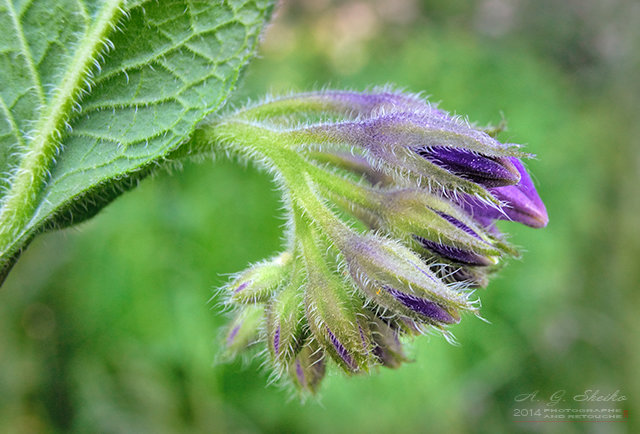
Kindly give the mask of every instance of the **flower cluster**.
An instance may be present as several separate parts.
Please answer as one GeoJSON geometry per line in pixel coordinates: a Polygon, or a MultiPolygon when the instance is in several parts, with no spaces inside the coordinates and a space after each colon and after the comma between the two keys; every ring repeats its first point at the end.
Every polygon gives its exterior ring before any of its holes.
{"type": "Polygon", "coordinates": [[[449,338],[448,325],[459,322],[463,312],[478,313],[478,305],[471,295],[474,288],[487,286],[488,279],[506,258],[518,254],[494,224],[496,220],[510,220],[534,227],[544,227],[548,221],[546,210],[521,160],[529,156],[516,145],[499,143],[493,135],[441,110],[412,94],[382,90],[364,93],[328,91],[300,94],[261,102],[206,126],[206,134],[232,151],[259,162],[274,174],[284,195],[288,214],[287,242],[283,252],[236,275],[223,291],[235,315],[224,340],[225,353],[233,356],[253,346],[265,345],[275,373],[291,380],[298,389],[315,393],[330,359],[348,374],[366,373],[376,366],[398,367],[406,360],[402,340],[436,329],[449,338]]]}

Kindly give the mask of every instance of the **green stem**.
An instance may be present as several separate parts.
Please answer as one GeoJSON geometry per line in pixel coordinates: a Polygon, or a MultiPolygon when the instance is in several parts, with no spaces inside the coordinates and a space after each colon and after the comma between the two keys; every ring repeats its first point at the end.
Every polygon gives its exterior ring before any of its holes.
{"type": "Polygon", "coordinates": [[[318,197],[311,185],[311,181],[316,177],[321,178],[319,184],[326,182],[337,191],[348,195],[357,202],[369,206],[375,205],[367,196],[367,191],[361,186],[353,189],[346,187],[357,186],[338,176],[324,171],[306,160],[295,151],[286,146],[288,137],[285,133],[271,130],[248,122],[231,119],[205,126],[194,136],[195,148],[204,148],[211,143],[220,144],[243,155],[261,158],[267,160],[269,165],[279,173],[290,192],[293,202],[299,206],[334,240],[346,239],[354,232],[332,212],[318,197]]]}
{"type": "Polygon", "coordinates": [[[256,120],[260,120],[269,118],[273,119],[282,116],[289,116],[296,113],[314,114],[329,113],[346,115],[353,111],[352,105],[346,103],[342,103],[338,100],[329,98],[321,94],[311,92],[309,93],[304,93],[289,97],[281,98],[270,101],[263,102],[256,106],[243,109],[235,113],[234,117],[243,118],[248,118],[256,120]]]}
{"type": "Polygon", "coordinates": [[[342,196],[355,204],[374,210],[378,208],[378,205],[381,200],[381,196],[377,191],[345,178],[329,171],[322,169],[300,156],[296,154],[296,156],[300,161],[300,163],[312,177],[316,184],[329,192],[341,195],[342,196]]]}

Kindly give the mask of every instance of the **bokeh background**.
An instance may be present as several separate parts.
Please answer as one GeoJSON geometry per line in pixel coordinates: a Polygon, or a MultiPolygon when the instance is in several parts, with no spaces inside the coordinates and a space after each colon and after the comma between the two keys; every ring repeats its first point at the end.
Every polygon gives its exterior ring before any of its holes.
{"type": "Polygon", "coordinates": [[[550,214],[550,226],[540,231],[506,223],[502,226],[525,251],[522,261],[513,261],[480,295],[487,324],[470,316],[452,329],[460,345],[454,347],[438,336],[419,338],[410,349],[415,361],[396,371],[384,369],[374,376],[347,378],[334,374],[325,380],[319,400],[302,403],[277,386],[265,386],[268,376],[259,362],[214,364],[220,330],[226,319],[209,299],[226,276],[280,249],[282,225],[279,197],[268,175],[223,159],[185,164],[183,171],[157,173],[80,227],[38,237],[19,261],[0,292],[0,432],[220,433],[535,432],[638,432],[640,415],[640,137],[640,2],[618,0],[435,0],[353,1],[308,0],[284,2],[266,34],[260,57],[247,69],[234,100],[238,103],[267,93],[330,87],[361,89],[390,82],[410,91],[423,91],[449,111],[465,115],[482,125],[507,119],[509,128],[500,139],[526,144],[539,158],[528,163],[550,214]],[[629,413],[623,423],[515,423],[516,396],[537,391],[542,399],[561,389],[570,396],[594,389],[606,395],[617,390],[628,399],[611,405],[629,413]]]}

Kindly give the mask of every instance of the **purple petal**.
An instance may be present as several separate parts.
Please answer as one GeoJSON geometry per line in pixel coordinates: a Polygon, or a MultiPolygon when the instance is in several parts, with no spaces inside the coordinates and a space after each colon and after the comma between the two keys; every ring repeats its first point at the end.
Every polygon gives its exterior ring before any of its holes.
{"type": "Polygon", "coordinates": [[[307,386],[306,381],[303,369],[299,359],[298,358],[295,362],[295,367],[296,375],[300,384],[304,386],[307,386]]]}
{"type": "Polygon", "coordinates": [[[249,285],[250,281],[246,281],[244,282],[238,286],[234,292],[234,293],[238,293],[245,289],[248,285],[249,285]]]}
{"type": "Polygon", "coordinates": [[[455,247],[442,244],[438,242],[425,239],[421,237],[415,236],[415,239],[425,248],[445,258],[458,262],[471,265],[489,265],[494,263],[486,257],[477,254],[471,251],[462,249],[455,247]]]}
{"type": "Polygon", "coordinates": [[[461,205],[477,219],[485,222],[489,219],[494,219],[509,220],[519,222],[531,227],[538,228],[545,227],[548,223],[548,215],[544,204],[539,196],[531,178],[520,160],[510,156],[511,161],[518,171],[521,177],[520,182],[516,185],[492,188],[490,191],[498,200],[505,203],[502,212],[473,198],[469,198],[463,201],[461,205]]]}
{"type": "Polygon", "coordinates": [[[439,305],[437,303],[402,292],[390,287],[384,287],[390,294],[408,308],[435,321],[446,323],[456,323],[460,321],[455,318],[439,305]]]}
{"type": "Polygon", "coordinates": [[[275,354],[277,355],[279,351],[280,339],[280,326],[278,326],[274,334],[273,345],[275,354]]]}
{"type": "Polygon", "coordinates": [[[329,335],[331,343],[340,357],[345,363],[348,366],[352,369],[355,370],[357,367],[352,357],[343,345],[339,341],[336,337],[327,326],[326,329],[329,335]]]}
{"type": "Polygon", "coordinates": [[[227,338],[227,345],[231,345],[237,334],[240,328],[240,325],[236,325],[230,332],[227,338]]]}
{"type": "Polygon", "coordinates": [[[359,332],[362,344],[363,344],[363,348],[366,354],[367,350],[368,352],[367,344],[367,340],[365,336],[364,331],[360,325],[361,324],[358,324],[359,332]]]}
{"type": "Polygon", "coordinates": [[[492,157],[480,154],[463,149],[440,146],[433,146],[417,149],[416,151],[427,160],[457,175],[487,187],[495,187],[516,184],[520,179],[520,175],[516,167],[506,157],[492,157]]]}
{"type": "Polygon", "coordinates": [[[441,217],[446,220],[450,223],[466,232],[467,233],[479,239],[480,239],[480,236],[472,229],[460,221],[449,215],[438,211],[435,212],[441,217]]]}

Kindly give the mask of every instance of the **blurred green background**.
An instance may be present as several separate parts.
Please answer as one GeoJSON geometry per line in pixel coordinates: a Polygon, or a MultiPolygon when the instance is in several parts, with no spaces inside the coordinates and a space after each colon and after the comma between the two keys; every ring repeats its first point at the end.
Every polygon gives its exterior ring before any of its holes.
{"type": "Polygon", "coordinates": [[[234,99],[235,104],[273,92],[329,87],[361,89],[390,82],[411,91],[423,91],[444,108],[483,124],[508,119],[509,130],[500,139],[525,144],[539,158],[528,163],[548,208],[551,224],[542,231],[507,223],[501,225],[525,251],[522,261],[513,261],[480,295],[487,324],[470,316],[452,329],[460,345],[454,347],[438,336],[419,338],[410,348],[415,361],[396,371],[384,369],[375,376],[350,378],[334,374],[326,378],[319,400],[302,403],[277,386],[265,386],[268,376],[259,361],[214,365],[219,331],[227,319],[209,299],[226,276],[277,251],[282,243],[282,219],[278,193],[267,175],[224,159],[185,164],[183,171],[157,173],[80,227],[36,238],[0,290],[0,432],[94,432],[115,433],[258,432],[361,433],[394,432],[638,432],[640,412],[640,224],[640,66],[640,4],[634,1],[479,0],[413,0],[341,2],[309,0],[283,3],[266,34],[260,57],[247,70],[234,99]],[[544,398],[561,389],[571,396],[589,389],[608,394],[618,390],[629,399],[612,405],[629,413],[623,423],[515,423],[516,396],[537,391],[544,398]]]}

